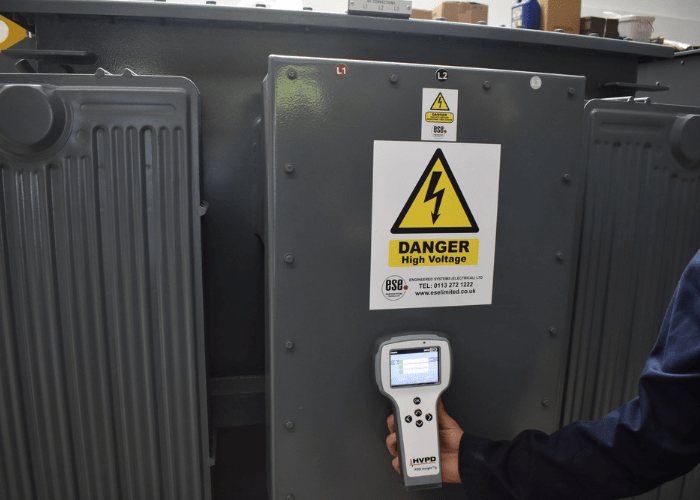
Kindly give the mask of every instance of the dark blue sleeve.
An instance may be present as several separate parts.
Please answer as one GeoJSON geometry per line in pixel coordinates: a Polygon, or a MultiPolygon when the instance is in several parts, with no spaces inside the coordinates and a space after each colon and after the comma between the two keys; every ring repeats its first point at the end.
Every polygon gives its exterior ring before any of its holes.
{"type": "Polygon", "coordinates": [[[697,253],[682,276],[669,307],[658,338],[639,380],[639,397],[596,421],[575,422],[549,435],[538,431],[526,430],[510,441],[494,441],[464,434],[459,449],[459,467],[461,479],[470,500],[618,499],[643,493],[686,473],[700,463],[700,252],[697,253]]]}

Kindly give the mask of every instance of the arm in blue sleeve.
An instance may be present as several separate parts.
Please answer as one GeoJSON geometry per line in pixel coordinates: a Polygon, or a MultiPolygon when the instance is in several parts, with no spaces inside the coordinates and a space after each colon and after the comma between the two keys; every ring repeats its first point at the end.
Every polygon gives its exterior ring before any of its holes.
{"type": "Polygon", "coordinates": [[[643,493],[692,470],[700,461],[700,252],[698,252],[684,273],[668,309],[658,338],[639,380],[639,397],[596,421],[575,422],[549,435],[535,430],[524,431],[510,441],[494,441],[464,434],[460,444],[459,465],[461,479],[470,500],[618,499],[643,493]]]}

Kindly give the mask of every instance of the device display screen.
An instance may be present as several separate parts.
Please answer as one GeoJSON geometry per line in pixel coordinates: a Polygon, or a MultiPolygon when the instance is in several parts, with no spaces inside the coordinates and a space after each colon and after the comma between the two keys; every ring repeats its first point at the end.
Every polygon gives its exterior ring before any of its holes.
{"type": "Polygon", "coordinates": [[[390,350],[391,378],[391,387],[402,386],[411,386],[429,384],[434,384],[439,382],[439,347],[427,347],[423,348],[390,350]]]}

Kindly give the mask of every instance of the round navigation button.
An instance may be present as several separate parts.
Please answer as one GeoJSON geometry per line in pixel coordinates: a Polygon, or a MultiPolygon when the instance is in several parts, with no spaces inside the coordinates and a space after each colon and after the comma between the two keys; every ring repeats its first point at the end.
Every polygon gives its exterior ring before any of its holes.
{"type": "Polygon", "coordinates": [[[433,418],[432,414],[428,413],[429,414],[426,414],[425,418],[427,421],[431,421],[433,418]]]}
{"type": "Polygon", "coordinates": [[[422,427],[423,423],[423,421],[421,420],[417,420],[416,422],[416,426],[418,427],[422,427]]]}
{"type": "Polygon", "coordinates": [[[411,423],[412,421],[412,417],[409,415],[408,414],[405,418],[405,420],[407,423],[411,423]]]}
{"type": "Polygon", "coordinates": [[[415,397],[413,400],[414,404],[416,404],[416,405],[421,403],[421,399],[419,397],[415,397]]]}
{"type": "Polygon", "coordinates": [[[422,415],[422,411],[420,409],[416,409],[418,410],[415,410],[414,414],[418,417],[420,417],[422,415]]]}

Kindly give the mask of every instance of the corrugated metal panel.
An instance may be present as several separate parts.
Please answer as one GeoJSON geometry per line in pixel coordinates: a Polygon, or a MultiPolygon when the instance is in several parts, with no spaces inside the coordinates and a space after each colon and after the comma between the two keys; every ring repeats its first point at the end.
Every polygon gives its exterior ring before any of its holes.
{"type": "Polygon", "coordinates": [[[15,76],[3,75],[0,90],[0,254],[0,498],[30,500],[204,499],[209,497],[208,450],[204,385],[199,199],[198,97],[196,88],[184,78],[15,76]],[[43,121],[48,106],[47,139],[29,144],[42,134],[41,126],[12,115],[14,103],[23,100],[28,120],[43,121]]]}
{"type": "MultiPolygon", "coordinates": [[[[597,419],[638,395],[638,378],[656,339],[668,303],[683,270],[700,245],[700,172],[686,161],[677,159],[672,152],[672,128],[678,117],[690,114],[700,114],[700,109],[626,102],[592,101],[587,105],[588,147],[587,174],[579,269],[568,379],[563,417],[564,424],[581,419],[590,420],[597,419]]],[[[699,474],[691,473],[688,477],[673,482],[656,491],[637,498],[694,499],[700,497],[699,474]]]]}

